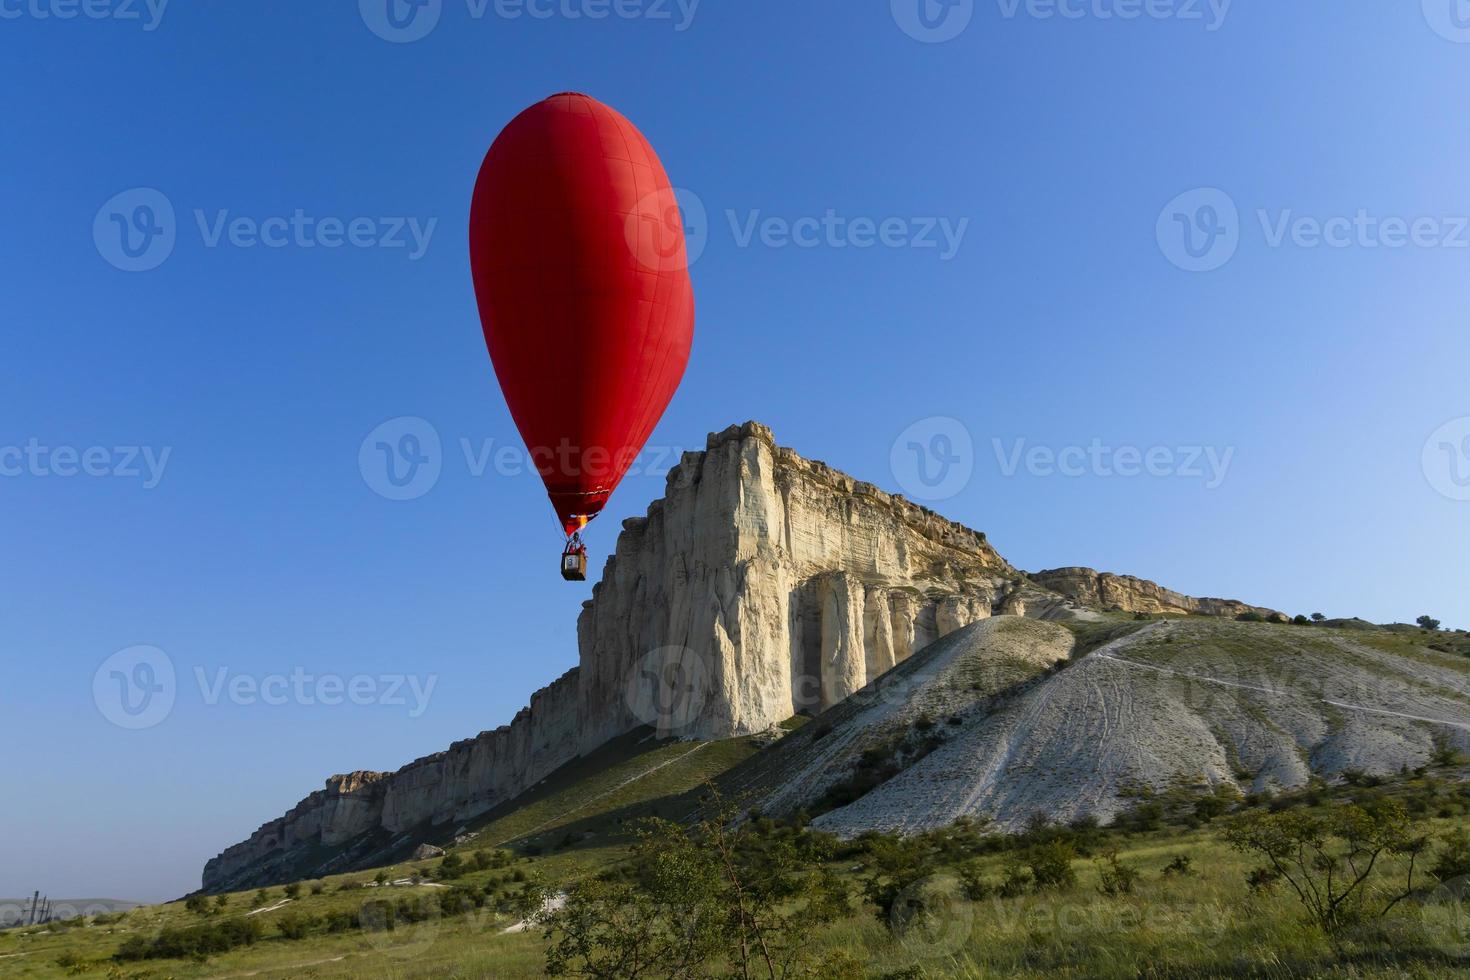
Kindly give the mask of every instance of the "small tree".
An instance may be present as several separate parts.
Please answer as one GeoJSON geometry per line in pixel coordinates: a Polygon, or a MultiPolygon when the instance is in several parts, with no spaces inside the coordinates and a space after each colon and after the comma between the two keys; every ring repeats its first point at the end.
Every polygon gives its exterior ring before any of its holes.
{"type": "Polygon", "coordinates": [[[229,896],[225,894],[219,894],[214,898],[215,905],[218,910],[222,910],[226,908],[229,903],[229,896]]]}
{"type": "Polygon", "coordinates": [[[1417,625],[1426,630],[1433,631],[1438,631],[1441,625],[1441,621],[1428,615],[1422,615],[1416,621],[1417,625]]]}
{"type": "Polygon", "coordinates": [[[286,885],[283,890],[286,898],[295,900],[299,895],[301,890],[301,884],[298,882],[291,882],[286,885]]]}
{"type": "Polygon", "coordinates": [[[389,876],[385,870],[379,870],[374,877],[374,882],[380,887],[385,885],[389,880],[389,876]]]}
{"type": "Polygon", "coordinates": [[[780,978],[802,974],[811,955],[810,932],[846,912],[846,891],[830,874],[808,862],[790,838],[767,839],[748,823],[736,824],[738,809],[725,805],[715,793],[712,815],[690,828],[654,818],[641,829],[628,870],[581,882],[569,891],[563,910],[540,916],[548,922],[546,972],[552,976],[631,977],[688,977],[708,975],[710,963],[724,962],[735,977],[780,978]]]}
{"type": "Polygon", "coordinates": [[[1383,800],[1370,805],[1333,806],[1324,816],[1302,809],[1249,814],[1238,819],[1225,831],[1225,839],[1235,849],[1264,858],[1267,864],[1247,875],[1253,890],[1262,890],[1274,881],[1286,881],[1306,910],[1309,919],[1331,935],[1367,918],[1382,918],[1412,892],[1416,860],[1426,850],[1427,838],[1411,836],[1409,817],[1403,805],[1395,800],[1383,800]],[[1399,874],[1403,876],[1402,888],[1396,883],[1399,874]]]}
{"type": "Polygon", "coordinates": [[[1324,622],[1326,618],[1324,614],[1319,612],[1314,612],[1310,617],[1313,623],[1320,623],[1324,622]]]}
{"type": "Polygon", "coordinates": [[[211,907],[208,897],[201,894],[196,894],[188,897],[185,902],[185,908],[189,911],[199,915],[208,915],[211,907]]]}

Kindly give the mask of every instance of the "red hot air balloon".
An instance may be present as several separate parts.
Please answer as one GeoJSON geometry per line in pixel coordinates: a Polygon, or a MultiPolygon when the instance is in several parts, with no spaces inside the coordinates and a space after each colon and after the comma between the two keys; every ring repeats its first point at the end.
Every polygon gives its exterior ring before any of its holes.
{"type": "Polygon", "coordinates": [[[645,137],[617,111],[585,95],[564,92],[528,108],[507,125],[489,150],[476,182],[470,218],[470,251],[474,282],[487,346],[507,403],[569,541],[562,562],[563,577],[585,579],[586,558],[579,531],[599,513],[645,444],[681,381],[692,344],[694,304],[678,200],[660,161],[645,137]]]}

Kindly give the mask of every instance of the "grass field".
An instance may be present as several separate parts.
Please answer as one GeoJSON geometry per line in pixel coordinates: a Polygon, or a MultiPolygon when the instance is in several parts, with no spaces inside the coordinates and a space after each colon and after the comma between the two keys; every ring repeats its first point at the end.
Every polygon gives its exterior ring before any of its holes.
{"type": "MultiPolygon", "coordinates": [[[[958,851],[935,863],[911,889],[921,913],[901,924],[881,916],[863,896],[875,868],[873,847],[860,841],[836,846],[820,867],[850,887],[850,909],[804,938],[822,977],[986,977],[1470,977],[1470,888],[1464,878],[1444,883],[1427,874],[1451,830],[1470,830],[1470,783],[1462,760],[1449,757],[1389,780],[1355,778],[1344,784],[1202,805],[1192,791],[1140,797],[1136,813],[1113,827],[1035,828],[1030,842],[1056,838],[1075,848],[1075,885],[968,899],[967,881],[1004,882],[1028,839],[958,834],[958,851]],[[1374,799],[1400,801],[1429,843],[1413,895],[1386,916],[1331,935],[1308,921],[1293,891],[1281,885],[1253,891],[1246,877],[1261,861],[1229,846],[1222,833],[1231,821],[1269,812],[1327,814],[1374,799]],[[1130,893],[1108,895],[1101,888],[1108,852],[1137,876],[1130,893]]],[[[290,895],[280,886],[187,904],[178,902],[49,926],[0,931],[0,977],[214,978],[219,977],[489,978],[543,976],[547,943],[542,926],[518,930],[514,896],[538,884],[558,893],[627,864],[637,828],[648,816],[681,821],[697,812],[707,783],[761,750],[754,738],[697,744],[628,737],[563,769],[510,806],[486,814],[471,829],[475,837],[442,857],[303,882],[290,895]],[[176,930],[246,919],[260,924],[256,941],[206,956],[126,960],[116,956],[129,940],[149,942],[176,930]],[[366,912],[385,899],[400,908],[391,929],[366,912]],[[477,907],[444,901],[474,895],[477,907]]],[[[1352,637],[1374,649],[1444,666],[1464,664],[1453,655],[1424,649],[1416,636],[1385,631],[1352,637]]],[[[1081,628],[1081,643],[1091,649],[1136,627],[1132,623],[1108,622],[1081,628]]],[[[1321,632],[1281,625],[1282,637],[1305,651],[1316,648],[1321,632]]],[[[1223,655],[1235,655],[1228,632],[1219,639],[1223,655]]]]}

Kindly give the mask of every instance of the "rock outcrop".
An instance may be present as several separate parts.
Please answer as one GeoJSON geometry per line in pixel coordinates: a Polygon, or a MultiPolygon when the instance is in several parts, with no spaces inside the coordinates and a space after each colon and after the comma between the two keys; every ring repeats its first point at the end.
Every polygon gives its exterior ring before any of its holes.
{"type": "Polygon", "coordinates": [[[1266,619],[1287,618],[1281,613],[1267,608],[1249,605],[1235,600],[1190,597],[1165,588],[1154,582],[1130,576],[1101,573],[1089,568],[1068,567],[1029,574],[1030,579],[1038,585],[1067,597],[1083,605],[1104,610],[1154,614],[1201,615],[1232,618],[1252,613],[1266,619]]]}
{"type": "MultiPolygon", "coordinates": [[[[359,864],[447,822],[462,823],[511,800],[568,762],[629,731],[649,725],[663,735],[710,739],[762,732],[799,713],[813,714],[835,705],[933,642],[992,615],[1070,616],[1076,604],[1046,589],[1076,590],[1079,602],[1160,611],[1199,611],[1216,600],[1192,600],[1139,580],[1057,572],[1027,579],[998,555],[984,535],[779,446],[766,427],[749,422],[710,436],[704,452],[686,454],[645,517],[627,521],[578,624],[579,666],[537,694],[512,722],[389,773],[363,772],[340,776],[206,865],[202,881],[207,891],[255,886],[359,864]]],[[[1240,604],[1221,604],[1224,616],[1240,604]]]]}

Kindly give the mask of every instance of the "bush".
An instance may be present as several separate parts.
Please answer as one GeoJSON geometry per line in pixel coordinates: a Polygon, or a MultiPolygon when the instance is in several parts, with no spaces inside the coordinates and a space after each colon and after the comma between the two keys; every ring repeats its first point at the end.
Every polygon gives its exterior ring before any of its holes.
{"type": "Polygon", "coordinates": [[[1071,843],[1058,840],[1032,848],[1026,854],[1025,860],[1031,871],[1037,890],[1054,889],[1066,889],[1075,886],[1077,879],[1072,863],[1077,857],[1076,849],[1071,843]]]}
{"type": "Polygon", "coordinates": [[[301,884],[298,882],[293,882],[286,885],[283,890],[286,898],[294,900],[299,896],[301,889],[301,884]]]}
{"type": "Polygon", "coordinates": [[[1031,870],[1018,859],[1013,857],[1005,863],[1002,869],[1003,880],[997,891],[1001,898],[1015,898],[1029,891],[1033,884],[1031,870]]]}
{"type": "Polygon", "coordinates": [[[1470,835],[1463,826],[1457,826],[1442,837],[1443,849],[1438,853],[1436,863],[1431,869],[1431,874],[1442,882],[1447,882],[1470,874],[1470,835]]]}
{"type": "Polygon", "coordinates": [[[350,911],[334,911],[327,914],[325,920],[326,930],[330,933],[339,933],[359,928],[360,922],[358,913],[350,911]]]}
{"type": "Polygon", "coordinates": [[[200,894],[189,895],[185,902],[185,909],[199,915],[208,915],[211,909],[210,902],[207,896],[200,894]]]}
{"type": "Polygon", "coordinates": [[[310,891],[312,895],[322,895],[325,889],[325,883],[321,881],[316,881],[311,884],[310,891]]]}
{"type": "Polygon", "coordinates": [[[1438,631],[1441,626],[1441,621],[1432,617],[1427,615],[1422,615],[1416,621],[1417,625],[1426,630],[1433,631],[1438,631]]]}
{"type": "Polygon", "coordinates": [[[288,940],[298,940],[304,938],[321,923],[317,916],[305,915],[293,912],[289,912],[280,916],[276,921],[276,925],[281,935],[288,940]]]}
{"type": "Polygon", "coordinates": [[[1101,894],[1111,897],[1132,894],[1135,885],[1141,873],[1135,868],[1124,864],[1119,860],[1116,849],[1111,849],[1097,860],[1100,879],[1099,890],[1101,894]]]}
{"type": "Polygon", "coordinates": [[[1192,864],[1192,858],[1186,854],[1175,855],[1171,862],[1162,870],[1163,877],[1189,877],[1195,874],[1192,864]]]}
{"type": "Polygon", "coordinates": [[[1246,879],[1257,892],[1275,881],[1286,881],[1304,907],[1311,921],[1330,934],[1369,919],[1382,919],[1401,901],[1414,892],[1413,877],[1417,860],[1427,847],[1427,837],[1412,837],[1407,809],[1396,800],[1380,800],[1368,805],[1334,805],[1321,815],[1299,808],[1280,812],[1254,813],[1239,818],[1226,830],[1225,839],[1233,848],[1265,859],[1266,863],[1246,879]],[[1402,875],[1402,888],[1396,881],[1402,875]]]}
{"type": "Polygon", "coordinates": [[[119,961],[129,961],[164,958],[187,958],[200,959],[226,952],[239,946],[252,944],[262,936],[263,928],[258,920],[246,918],[234,918],[211,924],[205,924],[182,928],[166,928],[150,941],[140,937],[133,937],[123,943],[113,958],[119,961]]]}
{"type": "Polygon", "coordinates": [[[966,898],[972,901],[982,901],[999,892],[999,887],[981,873],[979,862],[971,861],[962,865],[957,869],[961,884],[962,891],[966,898]]]}

